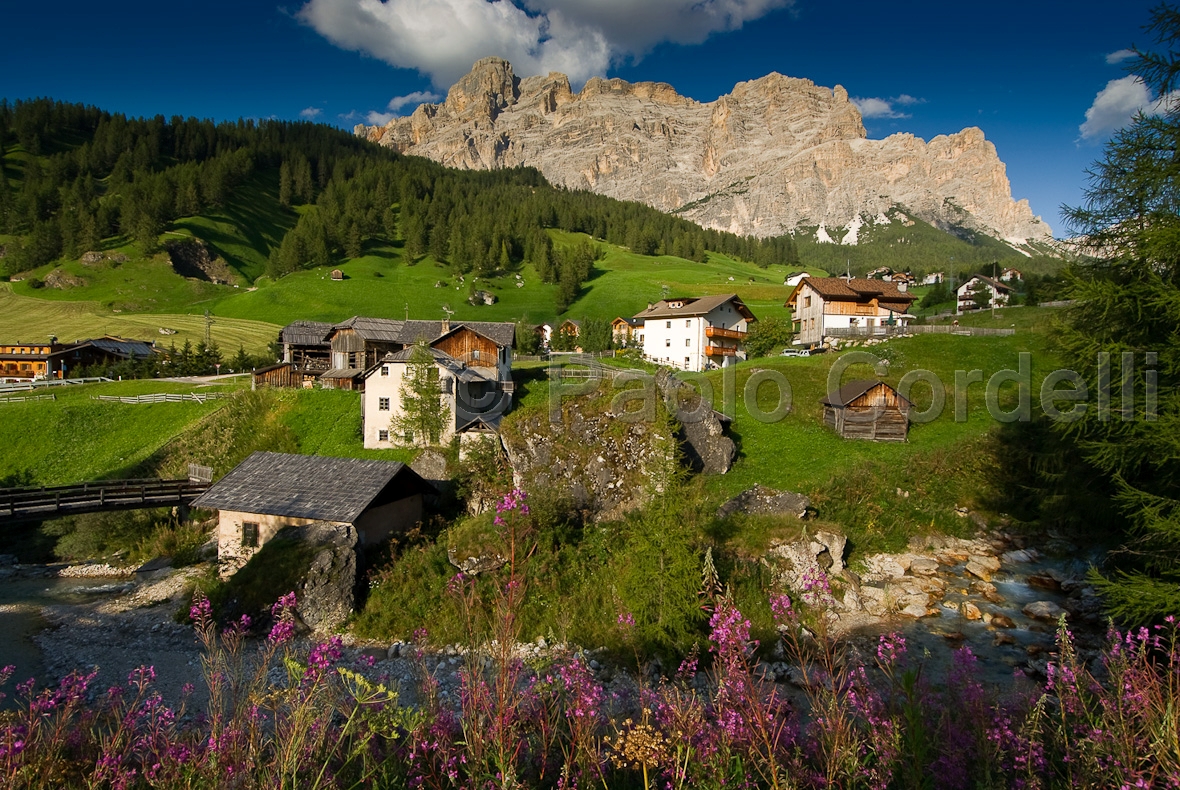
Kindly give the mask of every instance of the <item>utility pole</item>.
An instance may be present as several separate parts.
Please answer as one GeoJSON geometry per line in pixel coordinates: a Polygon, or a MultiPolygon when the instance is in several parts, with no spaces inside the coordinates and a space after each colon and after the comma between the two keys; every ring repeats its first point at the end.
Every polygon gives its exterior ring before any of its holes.
{"type": "Polygon", "coordinates": [[[204,309],[205,335],[205,344],[207,348],[211,345],[211,328],[214,321],[208,308],[204,309]]]}

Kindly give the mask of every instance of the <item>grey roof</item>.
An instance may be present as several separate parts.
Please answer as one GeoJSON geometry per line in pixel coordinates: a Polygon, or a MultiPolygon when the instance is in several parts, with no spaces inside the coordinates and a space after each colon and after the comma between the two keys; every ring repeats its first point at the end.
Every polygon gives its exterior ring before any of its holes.
{"type": "Polygon", "coordinates": [[[433,342],[439,338],[465,327],[487,338],[500,347],[509,347],[514,345],[515,335],[515,324],[510,322],[451,321],[448,330],[444,333],[442,321],[409,320],[404,322],[402,342],[409,344],[423,340],[427,342],[433,342]]]}
{"type": "Polygon", "coordinates": [[[280,332],[280,342],[285,344],[304,345],[328,345],[327,336],[333,327],[330,323],[299,320],[286,325],[280,332]]]}
{"type": "MultiPolygon", "coordinates": [[[[854,380],[847,383],[835,392],[829,393],[821,402],[825,405],[844,407],[879,385],[894,389],[884,381],[874,380],[854,380]]],[[[899,400],[909,402],[899,394],[897,396],[899,400]]]]}
{"type": "Polygon", "coordinates": [[[352,523],[396,480],[406,488],[406,495],[422,492],[426,485],[417,474],[400,462],[394,462],[261,452],[255,452],[218,481],[192,503],[194,507],[352,523]]]}
{"type": "Polygon", "coordinates": [[[363,374],[364,370],[357,368],[333,368],[320,374],[320,379],[348,379],[355,378],[363,374]]]}
{"type": "Polygon", "coordinates": [[[332,331],[349,328],[353,329],[357,334],[366,340],[382,342],[404,342],[402,338],[404,321],[392,319],[386,319],[355,316],[345,321],[333,326],[332,331]]]}
{"type": "Polygon", "coordinates": [[[110,336],[83,341],[73,347],[80,348],[86,346],[91,346],[113,356],[117,356],[126,359],[143,359],[151,357],[155,352],[154,346],[150,343],[144,341],[132,340],[110,336]]]}
{"type": "MultiPolygon", "coordinates": [[[[494,381],[470,368],[439,349],[427,346],[428,350],[438,364],[450,371],[460,380],[465,382],[488,381],[494,381]]],[[[369,378],[383,363],[410,363],[415,348],[410,347],[398,351],[388,353],[365,373],[365,379],[369,378]]]]}
{"type": "Polygon", "coordinates": [[[651,307],[635,315],[634,319],[639,319],[693,316],[700,316],[705,315],[717,307],[733,300],[737,309],[749,320],[754,320],[753,314],[736,294],[727,294],[698,297],[673,298],[662,300],[651,307]],[[679,308],[669,306],[673,302],[683,302],[684,306],[679,308]]]}

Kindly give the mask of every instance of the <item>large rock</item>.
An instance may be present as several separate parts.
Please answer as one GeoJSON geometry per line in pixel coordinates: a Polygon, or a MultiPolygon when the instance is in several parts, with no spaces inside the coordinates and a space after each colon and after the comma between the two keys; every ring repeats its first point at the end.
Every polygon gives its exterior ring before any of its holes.
{"type": "Polygon", "coordinates": [[[315,522],[305,526],[288,528],[280,532],[280,536],[305,542],[315,550],[307,573],[297,594],[299,614],[305,624],[316,631],[331,631],[343,623],[351,614],[356,602],[355,593],[357,582],[357,533],[353,527],[325,522],[315,522]]]}
{"type": "Polygon", "coordinates": [[[743,513],[757,515],[792,515],[803,519],[810,504],[809,498],[802,494],[786,491],[779,491],[758,484],[744,491],[723,504],[716,512],[717,519],[724,519],[736,513],[743,513]]]}
{"type": "Polygon", "coordinates": [[[863,226],[892,225],[891,233],[905,233],[912,216],[943,227],[975,229],[1014,243],[1052,239],[1049,227],[1032,213],[1026,200],[1013,201],[1005,166],[981,130],[973,127],[926,142],[907,133],[869,141],[859,112],[841,85],[831,89],[775,73],[735,85],[732,92],[706,104],[681,96],[668,84],[593,78],[575,95],[563,74],[517,78],[507,60],[485,57],[452,87],[444,103],[421,105],[408,117],[394,119],[384,126],[357,125],[354,133],[404,153],[427,157],[448,166],[475,170],[536,166],[554,185],[643,202],[711,228],[762,237],[779,235],[807,225],[820,241],[855,243],[863,226]]]}
{"type": "Polygon", "coordinates": [[[1055,621],[1063,614],[1065,614],[1065,610],[1053,602],[1047,601],[1038,601],[1027,604],[1023,607],[1022,612],[1028,617],[1032,619],[1047,621],[1055,621]]]}
{"type": "Polygon", "coordinates": [[[680,427],[679,435],[687,464],[694,470],[708,474],[724,474],[730,469],[737,454],[736,443],[724,433],[729,420],[724,420],[715,410],[702,403],[699,393],[683,383],[670,371],[662,368],[655,376],[657,387],[675,416],[680,427]]]}

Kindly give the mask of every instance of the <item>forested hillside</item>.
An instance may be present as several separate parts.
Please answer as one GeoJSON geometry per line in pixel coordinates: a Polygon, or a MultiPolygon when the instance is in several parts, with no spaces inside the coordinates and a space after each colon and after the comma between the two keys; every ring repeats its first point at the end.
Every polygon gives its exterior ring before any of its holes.
{"type": "MultiPolygon", "coordinates": [[[[589,272],[584,253],[555,251],[545,228],[585,233],[643,254],[672,254],[700,262],[710,250],[763,265],[794,263],[798,258],[790,237],[760,240],[711,231],[644,206],[550,187],[535,169],[476,173],[449,170],[423,159],[399,156],[328,126],[311,123],[243,120],[220,124],[188,117],[131,119],[91,107],[42,99],[0,103],[0,233],[7,237],[0,273],[11,275],[61,258],[74,259],[117,235],[150,254],[160,246],[162,232],[179,219],[223,210],[244,189],[276,202],[289,230],[273,243],[263,238],[268,273],[274,277],[359,256],[369,239],[403,243],[408,263],[427,253],[457,273],[488,273],[524,261],[533,264],[543,280],[560,284],[558,299],[568,304],[589,272]]],[[[249,282],[262,273],[230,259],[249,282]]]]}

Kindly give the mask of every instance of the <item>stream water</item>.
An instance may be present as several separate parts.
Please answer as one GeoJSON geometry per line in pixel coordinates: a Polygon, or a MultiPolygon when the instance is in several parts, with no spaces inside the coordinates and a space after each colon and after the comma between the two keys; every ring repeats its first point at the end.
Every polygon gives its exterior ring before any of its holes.
{"type": "Polygon", "coordinates": [[[43,680],[45,674],[41,651],[31,637],[48,625],[40,613],[43,606],[81,603],[125,592],[130,589],[130,583],[108,579],[38,576],[0,579],[0,666],[15,665],[17,669],[14,677],[21,680],[31,677],[43,680]]]}

